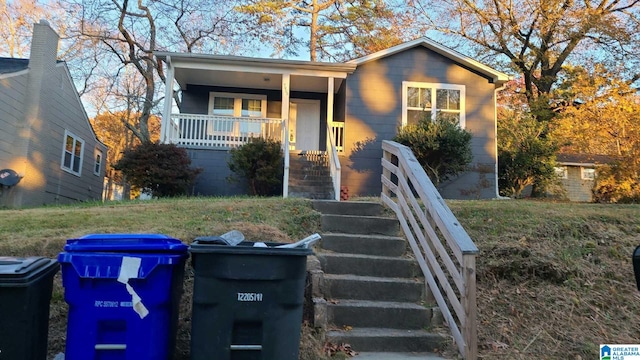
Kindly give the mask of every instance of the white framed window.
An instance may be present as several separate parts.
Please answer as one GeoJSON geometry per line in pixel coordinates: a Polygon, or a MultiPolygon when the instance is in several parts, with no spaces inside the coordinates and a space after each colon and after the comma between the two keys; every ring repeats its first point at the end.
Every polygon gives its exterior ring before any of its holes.
{"type": "Polygon", "coordinates": [[[402,86],[402,126],[409,124],[416,124],[420,119],[429,118],[434,121],[437,116],[446,116],[457,120],[461,128],[465,128],[465,105],[466,87],[462,85],[403,81],[402,86]]]}
{"type": "Polygon", "coordinates": [[[94,175],[99,176],[100,176],[102,167],[102,163],[103,155],[102,151],[95,149],[94,156],[94,175]]]}
{"type": "Polygon", "coordinates": [[[62,170],[81,177],[82,164],[84,147],[84,141],[69,131],[65,130],[62,153],[61,166],[62,170]]]}
{"type": "Polygon", "coordinates": [[[566,166],[560,166],[554,168],[556,176],[561,179],[568,179],[568,171],[566,166]]]}
{"type": "Polygon", "coordinates": [[[596,171],[595,168],[589,168],[581,167],[581,176],[582,180],[595,180],[596,171]]]}
{"type": "MultiPolygon", "coordinates": [[[[235,117],[258,118],[266,118],[267,106],[266,95],[254,94],[226,93],[219,93],[211,92],[209,102],[209,114],[222,116],[235,117]]],[[[244,134],[249,133],[261,133],[261,123],[240,122],[238,128],[236,120],[226,122],[215,122],[214,128],[208,132],[239,132],[244,134]]]]}

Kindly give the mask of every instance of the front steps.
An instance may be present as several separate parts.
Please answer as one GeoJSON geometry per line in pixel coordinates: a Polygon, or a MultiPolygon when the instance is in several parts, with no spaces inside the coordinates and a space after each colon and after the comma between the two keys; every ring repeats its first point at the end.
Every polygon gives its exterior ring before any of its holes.
{"type": "Polygon", "coordinates": [[[328,160],[326,152],[322,151],[293,151],[290,153],[289,174],[289,184],[288,197],[294,197],[312,199],[334,199],[334,193],[333,182],[330,175],[328,160]]]}
{"type": "Polygon", "coordinates": [[[419,267],[413,259],[407,255],[406,241],[399,236],[399,225],[396,219],[383,216],[381,204],[374,202],[344,202],[315,200],[314,208],[322,213],[322,239],[319,244],[321,249],[317,254],[322,270],[313,283],[318,289],[314,303],[316,325],[327,329],[327,340],[333,344],[348,343],[357,352],[429,352],[442,348],[445,338],[428,330],[442,324],[442,318],[434,300],[427,293],[419,267]]]}

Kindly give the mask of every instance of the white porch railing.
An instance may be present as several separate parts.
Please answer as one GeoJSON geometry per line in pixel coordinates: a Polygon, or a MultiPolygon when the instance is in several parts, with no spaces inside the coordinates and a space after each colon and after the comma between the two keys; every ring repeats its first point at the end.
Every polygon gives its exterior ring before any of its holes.
{"type": "Polygon", "coordinates": [[[327,128],[327,135],[326,148],[329,161],[329,165],[330,173],[332,179],[334,192],[334,200],[340,201],[341,174],[341,168],[336,145],[335,147],[334,135],[331,129],[327,128]]]}
{"type": "Polygon", "coordinates": [[[334,142],[335,147],[337,152],[340,153],[344,152],[344,127],[345,123],[343,122],[331,122],[331,132],[333,136],[334,142]]]}
{"type": "Polygon", "coordinates": [[[466,360],[477,359],[476,264],[477,248],[448,207],[409,148],[395,142],[385,140],[382,145],[383,153],[382,164],[383,168],[381,197],[385,204],[395,211],[405,235],[423,272],[426,282],[434,297],[452,334],[459,351],[466,360]]]}
{"type": "Polygon", "coordinates": [[[167,136],[169,142],[181,145],[226,148],[235,148],[247,143],[251,138],[260,137],[277,140],[281,140],[284,126],[282,119],[235,117],[180,113],[182,114],[172,114],[167,136]]]}

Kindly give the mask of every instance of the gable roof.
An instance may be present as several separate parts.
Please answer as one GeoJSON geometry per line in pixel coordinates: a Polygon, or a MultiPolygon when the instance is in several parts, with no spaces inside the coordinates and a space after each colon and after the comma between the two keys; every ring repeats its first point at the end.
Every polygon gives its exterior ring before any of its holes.
{"type": "Polygon", "coordinates": [[[28,69],[29,59],[11,58],[4,57],[0,57],[0,74],[12,73],[28,69]]]}
{"type": "Polygon", "coordinates": [[[423,37],[418,39],[400,44],[387,49],[346,62],[352,64],[359,65],[393,55],[416,47],[421,46],[439,54],[454,61],[478,72],[486,76],[490,79],[498,86],[500,86],[511,79],[511,76],[494,69],[456,51],[426,37],[423,37]]]}

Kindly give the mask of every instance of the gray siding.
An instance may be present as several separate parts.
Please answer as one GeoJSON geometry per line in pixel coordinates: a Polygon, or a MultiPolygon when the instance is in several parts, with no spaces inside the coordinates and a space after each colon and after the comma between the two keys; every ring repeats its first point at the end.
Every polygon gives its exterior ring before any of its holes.
{"type": "Polygon", "coordinates": [[[567,179],[561,179],[561,183],[566,192],[566,196],[570,201],[581,202],[589,202],[593,201],[592,191],[595,184],[594,180],[586,180],[582,179],[582,167],[578,166],[566,166],[567,170],[567,179]]]}
{"type": "Polygon", "coordinates": [[[45,188],[46,203],[66,203],[78,201],[101,200],[104,174],[104,163],[99,176],[94,174],[94,155],[96,148],[101,149],[103,154],[103,163],[106,156],[106,148],[97,141],[75,89],[68,77],[63,65],[59,65],[54,79],[43,86],[43,91],[51,96],[44,97],[42,108],[48,110],[41,114],[43,122],[48,126],[41,128],[47,132],[39,133],[37,138],[41,140],[32,145],[32,153],[40,151],[46,154],[45,167],[47,182],[45,188]],[[77,176],[61,169],[65,130],[69,131],[84,141],[81,176],[77,176]]]}
{"type": "MultiPolygon", "coordinates": [[[[46,204],[61,204],[79,201],[101,200],[107,148],[97,141],[74,87],[69,78],[64,64],[58,64],[52,71],[45,73],[40,92],[35,98],[36,109],[30,113],[34,117],[28,141],[20,140],[28,144],[27,153],[27,164],[23,180],[13,189],[6,189],[0,197],[0,206],[17,207],[39,206],[46,204]],[[61,169],[65,129],[84,141],[84,146],[81,176],[77,176],[61,169]],[[100,175],[94,175],[94,153],[97,148],[103,153],[100,175]]],[[[4,96],[4,92],[9,90],[2,87],[0,112],[5,113],[12,111],[16,113],[15,122],[25,121],[21,110],[5,105],[9,98],[4,96]]],[[[19,151],[2,152],[9,163],[20,157],[19,151]]],[[[6,139],[11,127],[4,124],[0,130],[0,139],[6,139]]],[[[21,84],[11,84],[13,91],[25,93],[25,86],[21,84]]]]}
{"type": "Polygon", "coordinates": [[[10,164],[14,160],[13,149],[13,142],[16,136],[16,122],[23,117],[22,113],[24,106],[24,95],[26,92],[27,74],[23,74],[15,76],[5,77],[0,82],[0,169],[10,168],[15,165],[10,164]]]}
{"type": "Polygon", "coordinates": [[[495,171],[496,162],[495,147],[494,85],[486,78],[445,58],[422,47],[417,47],[388,57],[360,65],[346,81],[346,104],[345,153],[342,159],[342,184],[348,187],[351,195],[379,195],[381,188],[380,181],[381,169],[380,160],[382,156],[381,141],[394,138],[402,119],[402,81],[409,81],[466,85],[466,129],[473,133],[472,148],[474,156],[471,166],[476,170],[465,174],[439,187],[444,197],[452,198],[492,198],[496,196],[495,171]]]}
{"type": "Polygon", "coordinates": [[[228,151],[222,150],[200,149],[187,149],[189,155],[191,159],[191,166],[195,168],[201,167],[203,170],[198,176],[191,192],[194,195],[219,196],[227,196],[248,194],[248,186],[246,181],[230,182],[227,179],[232,173],[227,165],[230,155],[228,151]]]}

